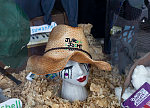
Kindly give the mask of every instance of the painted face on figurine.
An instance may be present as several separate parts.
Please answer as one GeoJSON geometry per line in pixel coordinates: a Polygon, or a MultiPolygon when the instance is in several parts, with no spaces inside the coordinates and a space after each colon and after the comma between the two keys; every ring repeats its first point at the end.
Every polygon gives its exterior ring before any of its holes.
{"type": "Polygon", "coordinates": [[[88,80],[89,72],[90,65],[84,63],[80,63],[73,61],[69,60],[65,68],[61,71],[57,73],[58,75],[59,76],[64,80],[71,83],[75,85],[84,86],[86,85],[88,80]]]}

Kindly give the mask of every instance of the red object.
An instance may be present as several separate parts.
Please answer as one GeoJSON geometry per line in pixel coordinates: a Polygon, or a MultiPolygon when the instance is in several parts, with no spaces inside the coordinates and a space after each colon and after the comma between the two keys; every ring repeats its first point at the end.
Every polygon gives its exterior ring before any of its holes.
{"type": "Polygon", "coordinates": [[[86,80],[86,76],[85,76],[82,78],[76,79],[80,82],[84,82],[86,80]]]}
{"type": "Polygon", "coordinates": [[[146,106],[145,104],[143,108],[150,108],[150,102],[149,100],[146,104],[146,106]]]}

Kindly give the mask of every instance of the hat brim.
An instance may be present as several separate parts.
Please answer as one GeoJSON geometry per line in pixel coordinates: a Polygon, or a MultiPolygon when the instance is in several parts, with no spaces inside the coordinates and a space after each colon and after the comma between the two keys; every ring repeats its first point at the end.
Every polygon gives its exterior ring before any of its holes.
{"type": "Polygon", "coordinates": [[[87,63],[93,65],[94,65],[100,69],[102,70],[111,71],[111,67],[109,63],[102,61],[95,61],[93,60],[88,56],[84,53],[79,51],[76,51],[74,52],[70,55],[65,58],[58,59],[45,56],[37,56],[35,55],[30,57],[27,64],[26,70],[29,71],[30,71],[36,74],[41,75],[50,74],[59,72],[64,69],[64,68],[69,60],[71,60],[81,63],[87,63]]]}

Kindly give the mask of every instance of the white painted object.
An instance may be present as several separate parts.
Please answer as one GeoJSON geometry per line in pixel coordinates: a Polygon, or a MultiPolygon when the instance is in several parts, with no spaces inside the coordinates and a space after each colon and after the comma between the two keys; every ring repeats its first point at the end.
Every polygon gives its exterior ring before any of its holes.
{"type": "Polygon", "coordinates": [[[61,97],[70,101],[71,102],[76,101],[74,100],[78,100],[82,101],[86,99],[88,95],[86,88],[84,87],[87,83],[89,74],[89,68],[88,64],[83,63],[79,63],[74,61],[69,60],[65,68],[60,72],[56,74],[61,77],[63,80],[62,88],[61,93],[61,97]]]}
{"type": "MultiPolygon", "coordinates": [[[[125,100],[129,98],[136,90],[135,89],[131,89],[129,86],[126,90],[125,88],[125,91],[122,96],[123,99],[125,100]]],[[[120,103],[121,101],[121,96],[122,88],[121,87],[117,87],[116,89],[115,87],[115,94],[119,101],[120,103]]]]}
{"type": "Polygon", "coordinates": [[[0,103],[0,108],[22,108],[22,104],[21,100],[16,98],[11,98],[13,99],[10,99],[2,103],[0,103]]]}
{"type": "Polygon", "coordinates": [[[148,82],[150,85],[150,67],[145,67],[142,65],[137,65],[139,66],[135,66],[137,67],[135,68],[132,76],[132,80],[131,81],[133,85],[136,90],[140,88],[145,82],[148,82]]]}
{"type": "Polygon", "coordinates": [[[48,41],[49,37],[49,33],[41,33],[43,34],[38,34],[32,35],[30,36],[30,40],[28,44],[27,45],[28,48],[30,48],[40,44],[46,44],[48,41]]]}
{"type": "Polygon", "coordinates": [[[27,80],[32,81],[34,79],[34,75],[31,71],[26,77],[27,80]]]}

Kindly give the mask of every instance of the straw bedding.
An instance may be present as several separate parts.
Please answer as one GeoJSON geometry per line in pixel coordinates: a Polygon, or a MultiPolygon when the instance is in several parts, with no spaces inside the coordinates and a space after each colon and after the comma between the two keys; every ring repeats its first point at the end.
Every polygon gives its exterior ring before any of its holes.
{"type": "MultiPolygon", "coordinates": [[[[23,108],[119,108],[120,106],[114,92],[115,87],[121,86],[123,84],[123,80],[122,77],[117,74],[113,74],[116,73],[116,69],[114,67],[112,71],[113,72],[109,72],[101,71],[94,67],[92,67],[91,70],[89,78],[88,83],[86,86],[88,90],[88,96],[87,100],[80,102],[82,101],[76,101],[72,103],[71,103],[67,100],[63,99],[59,97],[59,92],[61,88],[62,79],[61,81],[61,79],[57,77],[54,79],[48,79],[43,76],[36,75],[35,79],[31,82],[26,80],[26,78],[25,78],[27,74],[26,70],[22,71],[18,74],[13,73],[13,75],[17,78],[22,81],[22,84],[18,86],[13,83],[12,81],[5,77],[1,75],[0,76],[0,88],[2,88],[5,95],[11,98],[15,97],[21,99],[23,103],[23,108]]],[[[86,36],[88,40],[90,46],[90,50],[91,54],[95,60],[105,60],[105,56],[102,52],[102,48],[99,42],[98,44],[96,40],[90,33],[86,33],[86,36]]]]}

